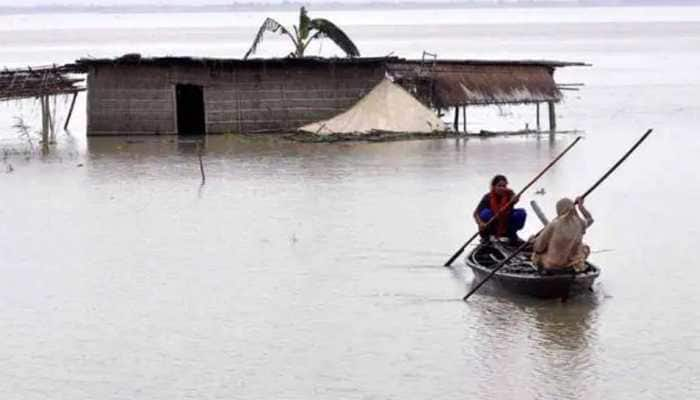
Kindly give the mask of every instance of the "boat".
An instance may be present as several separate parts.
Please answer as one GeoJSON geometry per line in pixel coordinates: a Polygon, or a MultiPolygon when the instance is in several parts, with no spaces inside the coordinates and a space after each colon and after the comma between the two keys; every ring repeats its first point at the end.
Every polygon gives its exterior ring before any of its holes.
{"type": "MultiPolygon", "coordinates": [[[[595,280],[600,274],[600,269],[590,262],[586,262],[586,269],[580,273],[569,270],[554,273],[541,271],[531,260],[532,250],[525,250],[515,256],[492,276],[487,283],[493,288],[516,294],[541,298],[560,298],[564,300],[575,295],[590,291],[595,280]]],[[[465,261],[467,266],[471,269],[475,277],[473,284],[477,284],[483,280],[505,259],[517,248],[498,241],[491,241],[480,244],[468,254],[465,261]]]]}

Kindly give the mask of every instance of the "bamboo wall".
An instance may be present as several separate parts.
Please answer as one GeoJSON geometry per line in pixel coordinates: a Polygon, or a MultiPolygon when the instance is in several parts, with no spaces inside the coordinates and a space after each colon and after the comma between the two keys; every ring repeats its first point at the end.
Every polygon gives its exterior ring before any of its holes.
{"type": "Polygon", "coordinates": [[[168,66],[127,64],[91,65],[88,72],[88,135],[125,134],[177,134],[175,84],[195,84],[203,87],[207,133],[251,133],[267,131],[289,131],[311,122],[329,118],[349,108],[377,84],[385,76],[382,64],[344,64],[320,63],[316,65],[261,64],[212,66],[200,65],[172,65],[168,66]]]}

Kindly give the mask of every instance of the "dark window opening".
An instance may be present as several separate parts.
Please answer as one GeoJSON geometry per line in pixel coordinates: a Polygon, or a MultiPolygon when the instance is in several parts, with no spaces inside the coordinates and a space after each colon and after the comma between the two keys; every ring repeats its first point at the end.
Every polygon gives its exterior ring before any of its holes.
{"type": "Polygon", "coordinates": [[[185,84],[177,84],[176,89],[177,115],[177,120],[178,134],[183,135],[202,135],[206,133],[205,122],[205,114],[204,107],[203,90],[201,86],[185,84]]]}

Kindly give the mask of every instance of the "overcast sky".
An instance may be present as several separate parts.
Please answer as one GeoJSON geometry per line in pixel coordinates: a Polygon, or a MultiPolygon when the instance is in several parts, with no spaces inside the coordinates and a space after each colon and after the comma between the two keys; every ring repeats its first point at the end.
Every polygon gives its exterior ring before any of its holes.
{"type": "MultiPolygon", "coordinates": [[[[61,5],[108,5],[131,4],[141,4],[166,5],[170,4],[185,5],[189,4],[194,5],[219,4],[229,4],[236,1],[198,0],[169,0],[165,1],[131,0],[24,0],[20,1],[14,0],[0,0],[0,6],[25,6],[48,5],[60,4],[61,5]]],[[[277,2],[274,0],[270,1],[270,3],[277,2]]],[[[240,2],[246,2],[249,0],[244,0],[240,2]]]]}
{"type": "MultiPolygon", "coordinates": [[[[121,5],[189,5],[193,6],[210,5],[222,5],[238,3],[265,3],[270,4],[281,3],[285,0],[34,0],[0,0],[0,7],[34,6],[59,5],[77,6],[96,5],[106,6],[121,5]]],[[[311,4],[326,3],[366,3],[374,1],[379,2],[419,2],[423,3],[438,2],[452,2],[459,3],[460,0],[287,0],[293,3],[307,3],[311,4]]],[[[608,3],[655,3],[661,5],[667,3],[662,0],[607,0],[608,3]]],[[[465,4],[474,3],[497,3],[499,0],[461,0],[465,4]]],[[[558,2],[567,3],[575,2],[577,0],[520,0],[527,2],[536,1],[542,1],[550,3],[558,2]]],[[[673,0],[672,3],[698,4],[700,0],[673,0]]],[[[503,2],[517,2],[518,0],[500,0],[503,2]]],[[[598,1],[605,2],[605,0],[599,0],[598,1]]]]}
{"type": "MultiPolygon", "coordinates": [[[[18,6],[57,5],[78,5],[82,6],[89,5],[185,5],[215,5],[239,3],[281,3],[285,0],[149,0],[44,0],[0,0],[0,6],[14,7],[18,6]]],[[[458,0],[288,0],[289,2],[296,3],[366,3],[374,1],[387,2],[399,2],[403,1],[410,2],[461,2],[458,0]]],[[[461,0],[465,3],[483,3],[496,2],[500,0],[461,0]]],[[[567,2],[571,2],[576,0],[533,0],[538,1],[556,2],[558,1],[567,2]]],[[[519,1],[517,0],[504,0],[507,1],[519,1]]]]}
{"type": "MultiPolygon", "coordinates": [[[[57,4],[62,5],[130,5],[137,4],[142,5],[146,4],[151,5],[207,5],[228,4],[235,3],[236,0],[227,1],[225,0],[166,0],[105,0],[24,0],[20,1],[14,0],[0,0],[0,6],[25,6],[48,5],[53,5],[57,4]]],[[[274,3],[281,2],[281,0],[259,1],[261,0],[239,0],[239,2],[261,2],[274,3]]]]}

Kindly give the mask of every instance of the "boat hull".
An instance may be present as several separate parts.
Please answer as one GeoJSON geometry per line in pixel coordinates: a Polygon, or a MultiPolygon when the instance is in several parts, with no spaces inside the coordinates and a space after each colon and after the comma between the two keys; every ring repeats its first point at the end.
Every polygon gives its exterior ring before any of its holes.
{"type": "MultiPolygon", "coordinates": [[[[545,299],[558,298],[565,299],[572,296],[591,291],[594,281],[600,274],[600,269],[591,263],[587,263],[588,267],[583,273],[565,273],[553,275],[541,274],[529,260],[529,254],[526,253],[515,258],[512,265],[507,265],[495,273],[487,283],[490,287],[511,293],[545,299]]],[[[467,266],[471,269],[475,277],[473,283],[477,284],[487,277],[499,263],[499,259],[504,259],[509,253],[509,248],[502,246],[489,244],[479,246],[468,255],[466,261],[467,266]]]]}

